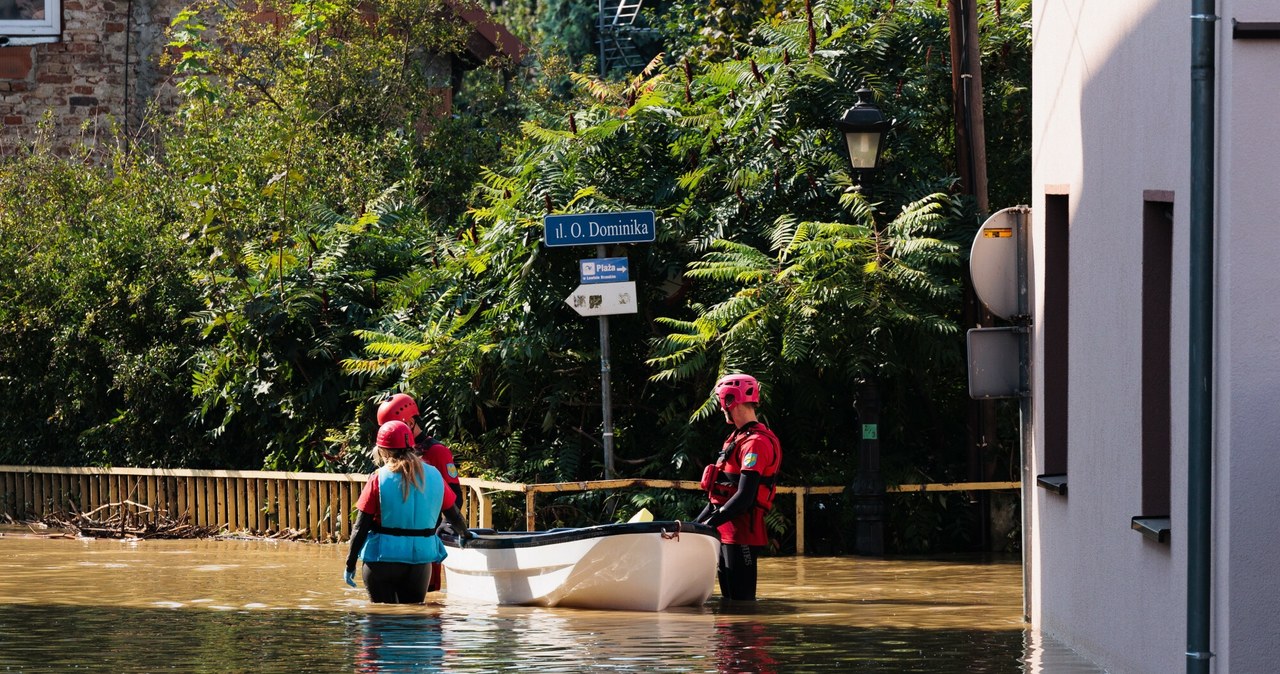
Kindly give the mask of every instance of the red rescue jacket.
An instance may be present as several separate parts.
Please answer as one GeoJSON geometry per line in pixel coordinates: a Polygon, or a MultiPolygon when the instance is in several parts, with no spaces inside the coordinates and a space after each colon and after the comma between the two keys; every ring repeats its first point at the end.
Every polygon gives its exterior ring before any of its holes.
{"type": "Polygon", "coordinates": [[[760,422],[753,422],[733,432],[725,442],[715,464],[706,466],[700,486],[707,491],[709,499],[715,505],[723,505],[736,493],[742,470],[753,469],[760,473],[761,477],[755,500],[755,506],[765,511],[771,510],[776,492],[776,477],[781,463],[781,447],[777,436],[760,422]],[[772,450],[764,465],[755,462],[755,452],[743,452],[757,442],[766,442],[772,450]],[[743,464],[750,461],[750,465],[743,464]]]}

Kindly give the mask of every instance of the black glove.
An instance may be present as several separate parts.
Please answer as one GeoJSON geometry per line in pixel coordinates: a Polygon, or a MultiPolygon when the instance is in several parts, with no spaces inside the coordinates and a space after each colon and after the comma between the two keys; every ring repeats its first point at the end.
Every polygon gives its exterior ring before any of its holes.
{"type": "Polygon", "coordinates": [[[460,547],[465,547],[465,542],[475,536],[471,533],[464,518],[461,515],[456,506],[451,506],[442,513],[450,529],[456,535],[460,547]]]}
{"type": "Polygon", "coordinates": [[[704,523],[709,526],[716,527],[746,513],[755,503],[755,499],[761,478],[758,472],[744,470],[741,474],[737,490],[725,503],[718,506],[712,505],[712,512],[708,514],[704,523]]]}

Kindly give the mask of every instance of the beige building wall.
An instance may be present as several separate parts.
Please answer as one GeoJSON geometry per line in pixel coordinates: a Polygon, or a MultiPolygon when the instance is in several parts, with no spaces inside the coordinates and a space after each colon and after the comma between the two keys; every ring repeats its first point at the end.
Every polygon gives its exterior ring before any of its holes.
{"type": "MultiPolygon", "coordinates": [[[[1052,472],[1051,447],[1065,447],[1067,494],[1031,487],[1031,616],[1035,625],[1113,672],[1175,672],[1186,670],[1187,462],[1191,56],[1191,3],[1166,0],[1035,0],[1033,18],[1033,219],[1035,326],[1033,335],[1034,447],[1030,454],[1031,476],[1052,472]],[[1170,208],[1167,287],[1169,331],[1167,437],[1169,541],[1160,543],[1130,528],[1131,517],[1157,514],[1143,511],[1144,446],[1143,404],[1158,400],[1144,384],[1144,342],[1143,283],[1159,273],[1144,263],[1144,244],[1158,215],[1170,208]],[[1044,394],[1060,384],[1045,348],[1046,320],[1053,325],[1053,299],[1055,244],[1069,241],[1065,407],[1044,394]]],[[[1215,305],[1212,672],[1280,672],[1280,583],[1274,570],[1280,562],[1280,500],[1269,486],[1280,473],[1280,224],[1274,205],[1280,188],[1280,40],[1232,40],[1232,21],[1280,22],[1280,3],[1267,0],[1218,0],[1217,105],[1218,132],[1215,305]]]]}

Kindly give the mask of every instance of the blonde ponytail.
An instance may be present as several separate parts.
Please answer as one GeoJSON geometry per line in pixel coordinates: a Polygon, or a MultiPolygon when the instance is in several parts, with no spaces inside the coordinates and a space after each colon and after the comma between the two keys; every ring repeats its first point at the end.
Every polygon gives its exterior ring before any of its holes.
{"type": "Polygon", "coordinates": [[[401,482],[402,498],[407,500],[410,489],[418,489],[425,481],[423,463],[413,448],[394,449],[382,447],[377,447],[378,457],[392,472],[401,474],[405,479],[401,482]]]}

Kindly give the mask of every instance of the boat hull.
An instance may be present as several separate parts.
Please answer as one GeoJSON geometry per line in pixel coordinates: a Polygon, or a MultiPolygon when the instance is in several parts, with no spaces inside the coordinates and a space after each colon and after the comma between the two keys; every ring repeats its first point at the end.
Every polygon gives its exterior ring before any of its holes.
{"type": "Polygon", "coordinates": [[[704,603],[713,592],[720,542],[714,528],[673,522],[618,524],[543,532],[481,532],[462,549],[451,536],[441,536],[449,551],[444,561],[446,590],[450,596],[489,603],[649,611],[704,603]]]}

